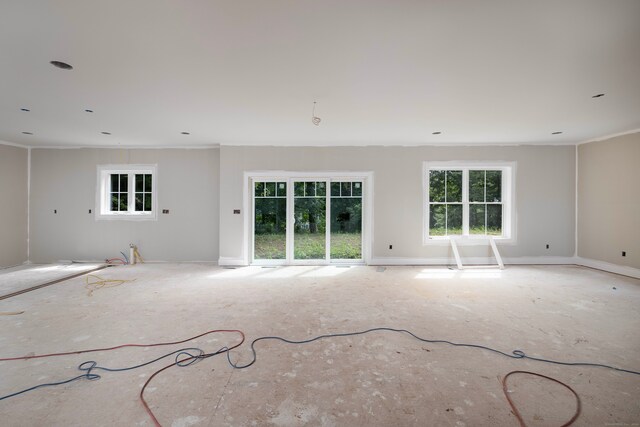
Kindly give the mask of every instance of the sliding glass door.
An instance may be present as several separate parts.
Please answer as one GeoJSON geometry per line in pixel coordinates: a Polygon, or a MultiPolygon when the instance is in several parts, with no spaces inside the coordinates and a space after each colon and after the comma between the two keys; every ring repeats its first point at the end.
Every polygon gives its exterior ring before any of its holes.
{"type": "Polygon", "coordinates": [[[330,256],[332,260],[358,260],[362,259],[362,181],[333,181],[331,184],[331,194],[330,203],[331,209],[330,216],[331,220],[330,229],[330,256]]]}
{"type": "Polygon", "coordinates": [[[294,206],[293,223],[293,260],[310,260],[323,261],[327,260],[327,226],[326,222],[327,214],[327,181],[293,181],[294,190],[293,201],[294,206]]]}
{"type": "Polygon", "coordinates": [[[285,260],[287,256],[286,247],[287,235],[286,237],[287,223],[287,181],[256,181],[254,184],[254,260],[285,260]]]}
{"type": "Polygon", "coordinates": [[[350,263],[363,261],[363,197],[365,180],[361,178],[357,179],[334,177],[297,177],[254,178],[251,182],[252,190],[252,262],[260,264],[307,264],[350,263]]]}

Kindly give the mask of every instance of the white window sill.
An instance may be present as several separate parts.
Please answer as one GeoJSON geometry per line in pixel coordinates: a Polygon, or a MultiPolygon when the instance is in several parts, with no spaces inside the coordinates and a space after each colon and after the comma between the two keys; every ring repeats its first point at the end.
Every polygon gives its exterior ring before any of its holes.
{"type": "Polygon", "coordinates": [[[109,221],[110,220],[139,221],[157,221],[157,213],[147,214],[131,214],[127,213],[125,214],[96,214],[95,219],[96,221],[105,220],[109,221]]]}
{"type": "MultiPolygon", "coordinates": [[[[479,245],[487,245],[488,241],[491,236],[438,236],[436,237],[431,237],[424,240],[423,246],[450,246],[450,239],[454,239],[458,245],[470,246],[479,245]]],[[[505,237],[492,237],[497,244],[504,245],[514,245],[517,243],[515,238],[505,237]]]]}

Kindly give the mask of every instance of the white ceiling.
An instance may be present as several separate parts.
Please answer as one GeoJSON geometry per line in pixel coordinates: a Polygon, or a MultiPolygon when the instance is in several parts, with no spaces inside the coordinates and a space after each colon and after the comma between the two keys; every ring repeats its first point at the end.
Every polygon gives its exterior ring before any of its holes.
{"type": "Polygon", "coordinates": [[[66,1],[0,0],[0,140],[32,146],[193,146],[223,144],[279,145],[391,145],[501,143],[574,143],[640,128],[640,1],[636,0],[500,0],[174,0],[88,0],[66,1]],[[73,64],[73,71],[58,70],[48,63],[55,59],[73,64]],[[311,123],[313,100],[318,101],[316,113],[323,120],[318,128],[311,123]]]}

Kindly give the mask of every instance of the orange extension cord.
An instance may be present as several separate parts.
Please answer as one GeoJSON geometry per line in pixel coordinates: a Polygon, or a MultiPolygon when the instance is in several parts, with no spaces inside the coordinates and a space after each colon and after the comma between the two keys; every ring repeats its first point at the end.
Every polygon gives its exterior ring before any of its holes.
{"type": "MultiPolygon", "coordinates": [[[[8,361],[25,360],[70,355],[87,353],[105,351],[110,351],[128,347],[154,347],[172,345],[184,343],[214,333],[235,333],[240,334],[241,338],[240,342],[230,347],[224,349],[215,354],[227,352],[238,347],[244,343],[245,339],[245,334],[239,330],[230,330],[223,329],[219,330],[211,330],[190,338],[178,341],[147,344],[125,344],[111,347],[73,351],[67,352],[53,353],[38,355],[13,357],[7,358],[0,358],[0,361],[8,361]]],[[[171,367],[194,359],[207,357],[209,355],[205,354],[203,355],[186,357],[167,366],[155,372],[147,381],[144,385],[140,393],[140,398],[145,409],[148,414],[152,419],[155,425],[159,427],[161,426],[157,419],[148,405],[143,396],[144,390],[153,377],[161,372],[171,367]]]]}
{"type": "MultiPolygon", "coordinates": [[[[162,372],[174,366],[185,366],[197,359],[202,359],[214,356],[223,353],[227,353],[243,344],[245,340],[245,335],[242,331],[233,329],[220,329],[218,330],[211,330],[195,336],[179,341],[145,344],[124,344],[111,347],[81,350],[75,351],[16,357],[4,358],[0,358],[0,361],[8,361],[25,360],[70,355],[104,351],[110,351],[128,347],[155,347],[181,344],[210,334],[219,333],[234,333],[239,334],[241,338],[239,342],[230,347],[224,347],[213,353],[203,353],[196,355],[185,353],[185,358],[176,361],[156,371],[147,379],[140,392],[139,397],[144,408],[156,427],[161,427],[160,423],[144,398],[144,391],[153,378],[162,372]]],[[[519,422],[522,427],[526,427],[523,417],[510,397],[508,391],[507,380],[511,375],[522,374],[537,376],[557,383],[568,389],[576,398],[577,407],[575,413],[571,419],[561,426],[566,427],[574,423],[579,416],[581,411],[581,402],[577,393],[568,385],[556,379],[537,373],[526,371],[511,371],[502,379],[503,391],[506,398],[519,422]]]]}
{"type": "Polygon", "coordinates": [[[574,423],[580,414],[581,410],[581,402],[577,393],[568,385],[556,379],[537,373],[526,371],[511,371],[502,379],[503,390],[504,394],[508,401],[513,411],[519,422],[521,427],[527,427],[521,414],[510,397],[508,392],[507,381],[508,377],[515,374],[525,374],[540,377],[557,383],[568,389],[576,398],[577,407],[574,416],[560,427],[567,427],[574,423]]]}

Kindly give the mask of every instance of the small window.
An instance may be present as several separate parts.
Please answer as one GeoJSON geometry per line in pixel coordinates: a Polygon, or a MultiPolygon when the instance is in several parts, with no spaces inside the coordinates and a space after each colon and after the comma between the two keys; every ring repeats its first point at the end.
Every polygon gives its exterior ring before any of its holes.
{"type": "Polygon", "coordinates": [[[513,210],[512,184],[514,164],[505,162],[484,163],[476,162],[426,162],[425,166],[426,194],[425,200],[426,240],[453,236],[469,237],[488,236],[505,239],[513,238],[512,222],[513,210]]]}
{"type": "Polygon", "coordinates": [[[96,201],[96,219],[157,219],[156,172],[156,165],[99,165],[97,177],[98,183],[96,201]]]}

